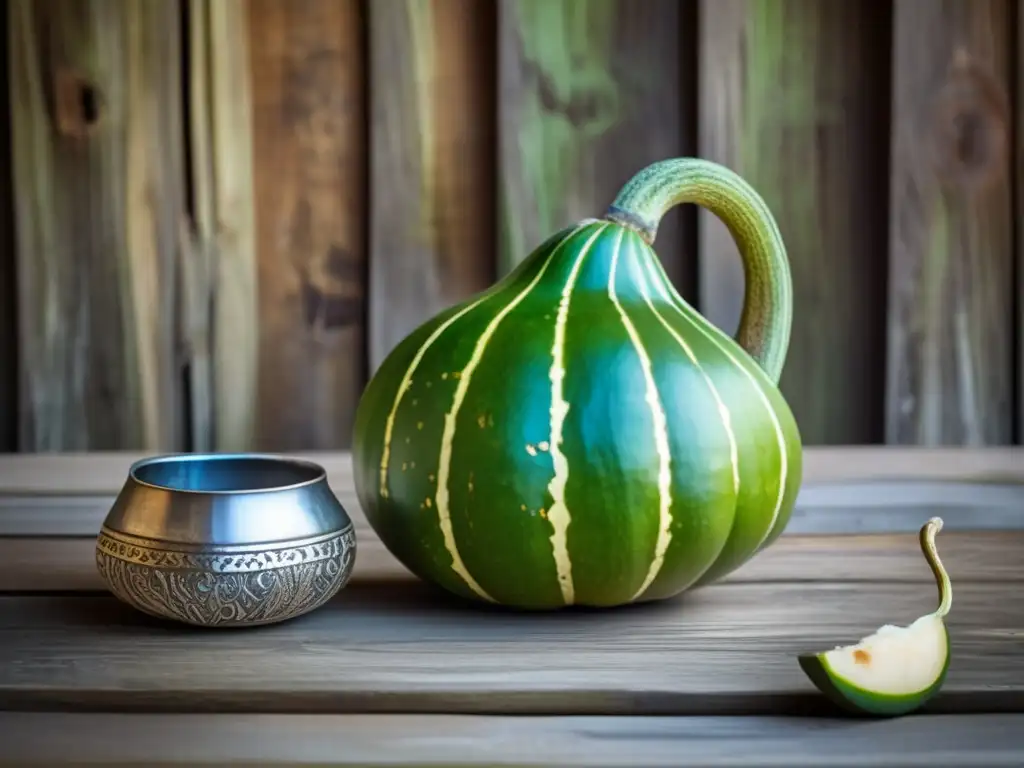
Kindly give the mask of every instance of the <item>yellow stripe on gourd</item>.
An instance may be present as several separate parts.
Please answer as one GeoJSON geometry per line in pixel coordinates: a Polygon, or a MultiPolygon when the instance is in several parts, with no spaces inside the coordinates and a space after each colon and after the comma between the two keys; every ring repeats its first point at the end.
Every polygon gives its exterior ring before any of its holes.
{"type": "Polygon", "coordinates": [[[444,332],[455,322],[475,308],[489,296],[485,294],[480,297],[453,315],[435,329],[420,347],[402,378],[391,409],[386,419],[383,443],[383,450],[380,468],[380,494],[384,499],[388,498],[387,476],[390,457],[390,450],[396,413],[403,398],[412,383],[412,377],[427,351],[444,332]]]}
{"type": "MultiPolygon", "coordinates": [[[[738,497],[740,486],[740,480],[738,450],[738,446],[731,421],[731,415],[712,379],[702,366],[690,346],[666,320],[653,303],[647,289],[646,280],[641,280],[640,285],[641,293],[648,306],[662,325],[682,348],[687,357],[705,381],[714,399],[726,433],[730,451],[730,461],[733,480],[734,493],[738,497]]],[[[657,289],[662,289],[653,272],[649,259],[643,259],[646,276],[657,289]]]]}
{"type": "Polygon", "coordinates": [[[617,311],[640,361],[645,383],[645,399],[650,409],[653,423],[653,436],[659,464],[658,475],[659,526],[653,558],[643,582],[631,599],[636,600],[647,590],[662,568],[667,550],[672,537],[671,456],[666,415],[660,400],[651,360],[633,323],[618,298],[615,283],[622,242],[625,232],[624,228],[620,233],[613,250],[608,287],[608,294],[617,311]]]}
{"type": "Polygon", "coordinates": [[[445,416],[439,454],[436,494],[435,498],[439,524],[446,548],[452,560],[452,568],[478,596],[486,600],[496,602],[476,581],[468,571],[459,553],[455,539],[450,515],[448,483],[449,479],[453,442],[455,437],[457,417],[475,372],[481,361],[487,346],[500,324],[529,294],[541,280],[557,254],[579,229],[574,229],[553,248],[550,254],[529,284],[491,320],[477,340],[471,357],[460,373],[451,408],[445,416]]]}
{"type": "Polygon", "coordinates": [[[575,600],[571,561],[567,543],[567,533],[571,520],[571,515],[565,501],[565,490],[569,475],[568,459],[561,451],[564,423],[570,407],[564,398],[563,382],[565,374],[564,361],[565,334],[572,291],[584,260],[597,237],[606,229],[607,225],[596,230],[580,250],[563,286],[554,325],[554,339],[552,347],[552,364],[549,370],[549,378],[552,385],[549,424],[550,432],[549,449],[553,464],[554,474],[547,488],[553,501],[546,517],[554,530],[550,538],[559,587],[565,604],[570,606],[575,600]]]}
{"type": "MultiPolygon", "coordinates": [[[[752,384],[759,398],[767,410],[775,432],[780,455],[780,476],[777,497],[770,522],[755,550],[759,548],[769,536],[779,516],[785,495],[786,482],[788,474],[788,457],[784,433],[774,408],[756,377],[724,346],[709,332],[680,308],[665,288],[661,280],[653,279],[654,283],[662,297],[674,310],[724,354],[733,364],[752,384]]],[[[649,268],[653,271],[656,267],[652,264],[649,268]]],[[[667,280],[662,270],[661,276],[667,280]]]]}

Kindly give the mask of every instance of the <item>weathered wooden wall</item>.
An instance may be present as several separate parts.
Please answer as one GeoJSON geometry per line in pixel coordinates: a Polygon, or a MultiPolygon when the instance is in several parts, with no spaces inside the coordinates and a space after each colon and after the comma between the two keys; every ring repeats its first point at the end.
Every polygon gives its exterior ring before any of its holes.
{"type": "MultiPolygon", "coordinates": [[[[880,41],[889,39],[890,9],[886,3],[833,3],[808,0],[751,3],[744,0],[705,0],[700,11],[700,154],[734,168],[759,189],[778,219],[789,253],[801,321],[794,325],[782,386],[801,424],[809,426],[815,442],[877,443],[882,441],[885,331],[886,196],[889,143],[888,53],[880,41]]],[[[743,273],[728,231],[712,214],[701,212],[701,309],[717,325],[734,331],[742,303],[743,273]]]]}
{"type": "MultiPolygon", "coordinates": [[[[1016,89],[1024,87],[1024,19],[1013,0],[897,0],[848,4],[812,0],[248,0],[9,0],[0,91],[12,117],[1,129],[0,220],[0,450],[345,449],[349,444],[354,408],[363,384],[395,343],[418,323],[504,274],[549,233],[579,217],[600,215],[623,182],[647,163],[669,156],[697,153],[736,168],[762,192],[778,219],[793,265],[797,315],[782,385],[808,444],[1010,444],[1024,436],[1024,155],[1016,89]]],[[[743,295],[742,269],[726,230],[712,215],[687,207],[669,214],[655,246],[681,293],[724,329],[735,330],[743,295]]]]}
{"type": "Polygon", "coordinates": [[[926,0],[897,0],[894,26],[893,165],[890,177],[889,320],[889,370],[887,394],[887,436],[894,442],[1006,443],[1011,439],[1014,371],[1014,263],[1011,83],[1012,7],[1006,0],[960,0],[937,3],[926,0]]]}
{"type": "MultiPolygon", "coordinates": [[[[14,241],[11,174],[0,172],[0,451],[10,451],[17,448],[18,425],[17,420],[18,405],[17,388],[17,354],[16,295],[14,265],[14,241]]],[[[10,120],[2,118],[4,107],[9,103],[10,85],[8,74],[8,51],[7,14],[0,14],[0,169],[10,168],[11,156],[11,143],[10,120]]]]}

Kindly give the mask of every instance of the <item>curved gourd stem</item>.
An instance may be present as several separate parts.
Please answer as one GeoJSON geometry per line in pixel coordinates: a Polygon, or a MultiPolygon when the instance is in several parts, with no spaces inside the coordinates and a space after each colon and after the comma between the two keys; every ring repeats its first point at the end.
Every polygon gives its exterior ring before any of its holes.
{"type": "Polygon", "coordinates": [[[792,282],[786,251],[777,225],[764,201],[752,187],[734,172],[716,163],[695,158],[676,158],[655,163],[637,173],[622,189],[606,213],[605,218],[635,231],[650,245],[654,241],[660,220],[669,209],[682,203],[694,203],[707,209],[723,221],[737,244],[743,261],[745,277],[745,297],[737,337],[738,343],[757,361],[774,383],[779,381],[789,344],[792,319],[792,282]]]}
{"type": "Polygon", "coordinates": [[[950,579],[938,555],[935,542],[936,534],[943,528],[943,519],[933,516],[922,528],[920,532],[920,545],[926,559],[936,579],[939,593],[940,604],[934,615],[943,618],[948,614],[952,603],[952,588],[950,579]]]}

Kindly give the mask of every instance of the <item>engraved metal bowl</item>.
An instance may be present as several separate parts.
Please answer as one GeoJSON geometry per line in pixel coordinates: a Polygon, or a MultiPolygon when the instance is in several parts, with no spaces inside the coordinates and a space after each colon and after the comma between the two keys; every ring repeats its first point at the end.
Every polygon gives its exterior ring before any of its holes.
{"type": "Polygon", "coordinates": [[[268,624],[290,619],[318,608],[334,596],[349,580],[355,563],[356,539],[352,521],[328,485],[324,468],[310,461],[260,454],[183,454],[149,458],[132,464],[127,479],[104,522],[97,541],[96,560],[100,575],[116,597],[147,614],[201,626],[248,626],[268,624]]]}

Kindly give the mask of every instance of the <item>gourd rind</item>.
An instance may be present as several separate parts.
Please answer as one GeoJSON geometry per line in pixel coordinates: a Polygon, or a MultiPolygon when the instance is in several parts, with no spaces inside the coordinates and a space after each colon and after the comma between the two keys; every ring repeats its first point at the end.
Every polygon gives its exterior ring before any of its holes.
{"type": "Polygon", "coordinates": [[[907,626],[885,625],[855,644],[837,647],[827,652],[800,654],[797,662],[813,684],[832,702],[848,713],[877,716],[896,716],[908,714],[921,708],[939,692],[947,676],[951,658],[949,633],[944,621],[952,605],[952,588],[950,579],[936,551],[935,537],[943,525],[942,518],[929,519],[920,530],[920,546],[935,577],[939,593],[939,605],[935,611],[922,616],[907,626]]]}
{"type": "Polygon", "coordinates": [[[666,163],[643,184],[627,186],[606,218],[584,220],[553,235],[495,285],[428,320],[395,347],[366,386],[357,413],[353,453],[357,492],[367,518],[387,548],[416,575],[466,598],[522,608],[554,609],[572,605],[610,606],[664,598],[723,577],[775,540],[787,524],[803,472],[799,430],[775,383],[788,340],[790,289],[784,249],[763,202],[724,168],[710,181],[707,162],[685,159],[666,163]],[[744,315],[764,332],[751,350],[777,370],[768,370],[741,345],[708,322],[678,295],[636,223],[622,223],[631,199],[644,217],[668,199],[708,203],[744,236],[739,247],[763,283],[747,291],[763,306],[744,315]],[[639,193],[674,180],[689,190],[658,198],[639,193]],[[753,216],[768,217],[754,229],[738,227],[753,216]]]}

